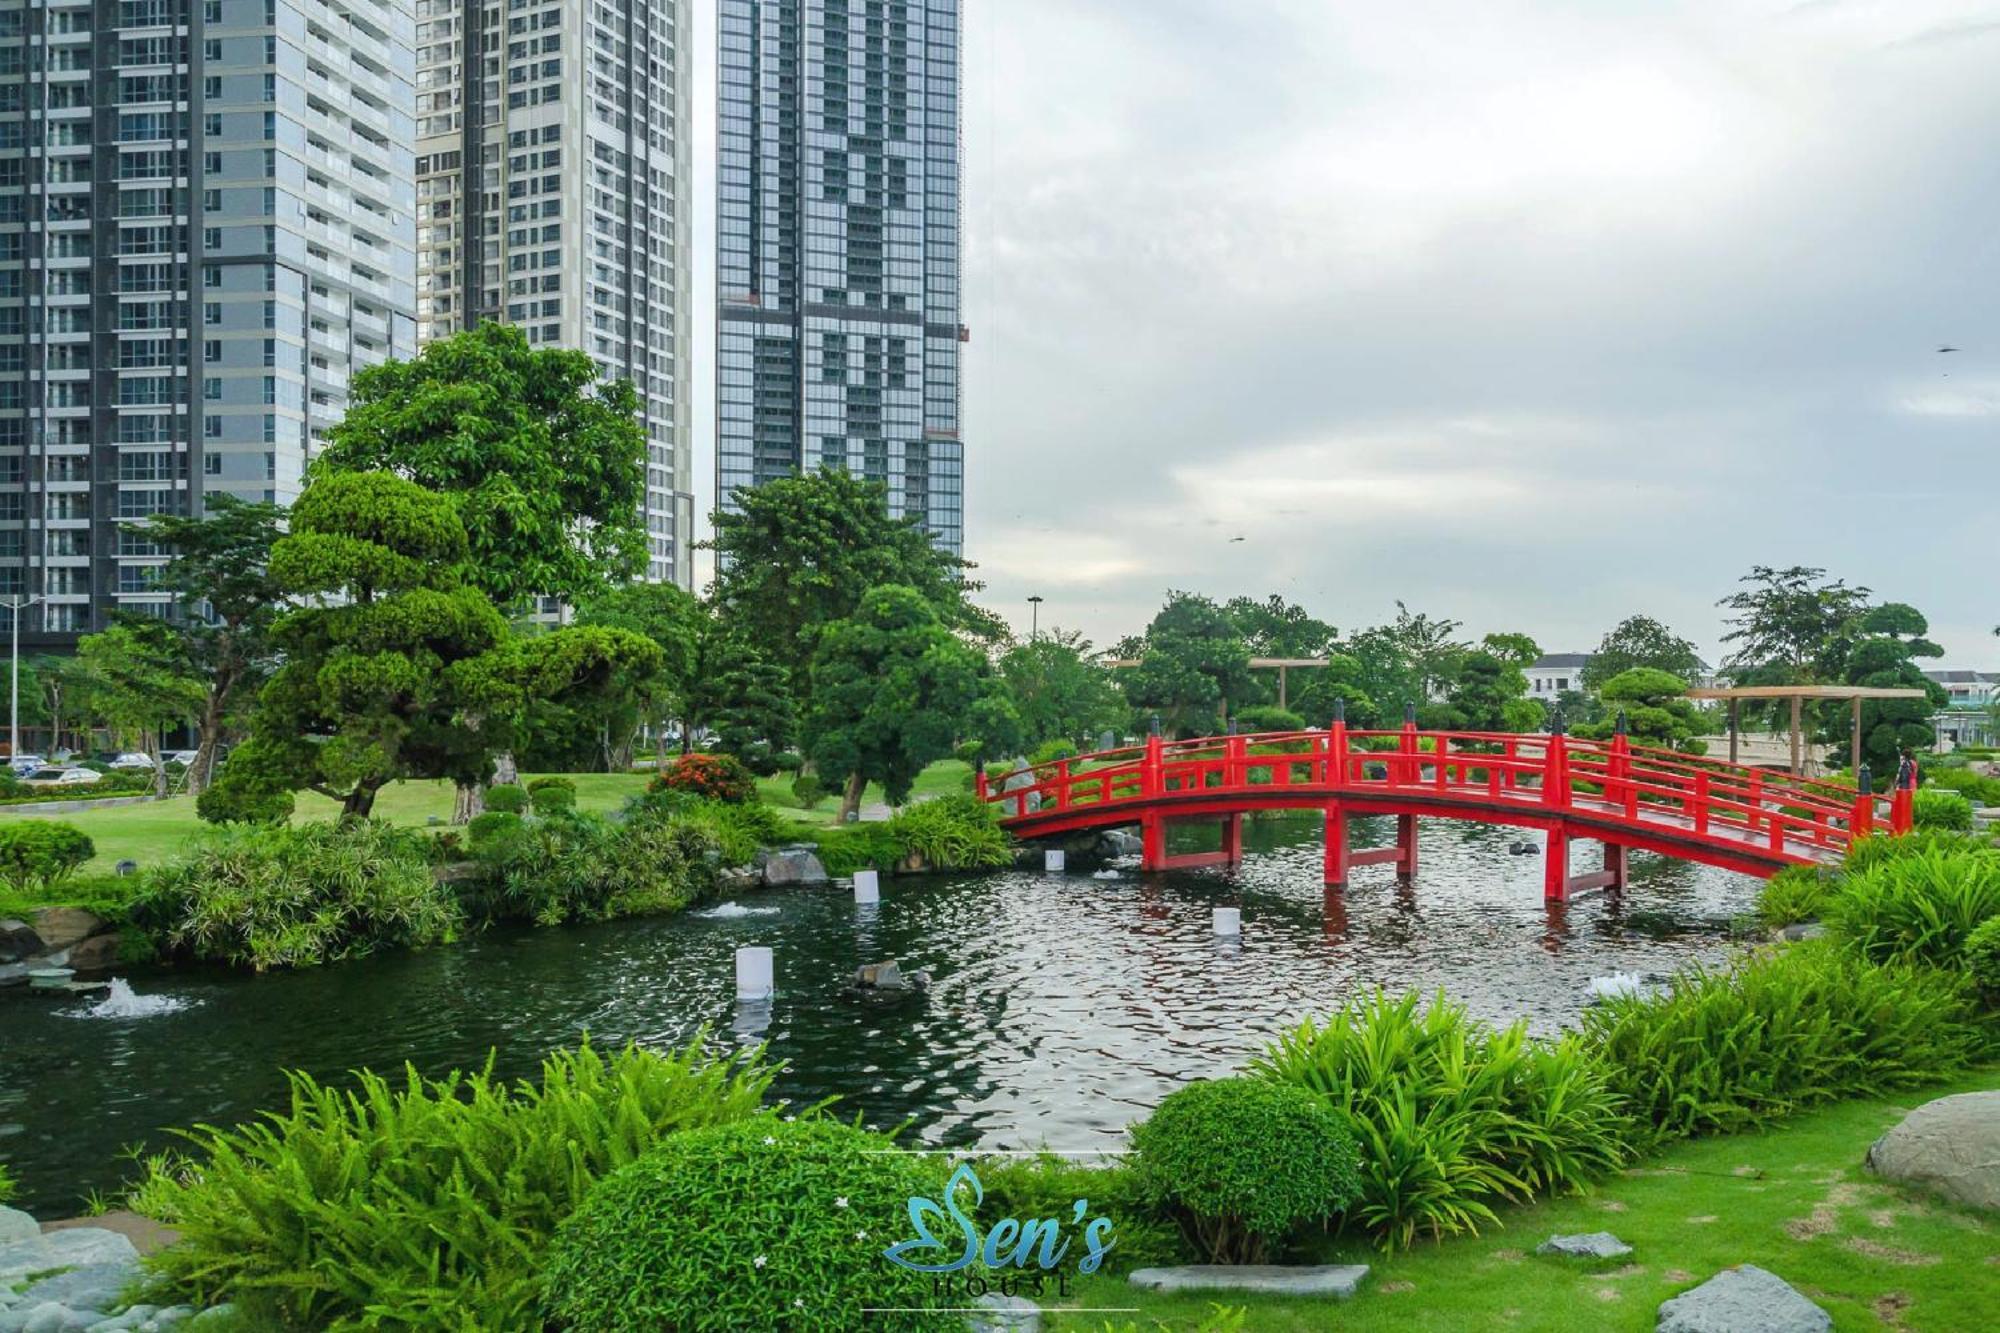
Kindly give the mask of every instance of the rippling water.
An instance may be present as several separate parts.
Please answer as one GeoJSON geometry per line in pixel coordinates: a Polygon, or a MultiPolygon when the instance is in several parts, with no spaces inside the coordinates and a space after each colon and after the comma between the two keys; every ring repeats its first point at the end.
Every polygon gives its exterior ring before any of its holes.
{"type": "MultiPolygon", "coordinates": [[[[121,1181],[125,1145],[161,1142],[170,1126],[247,1117],[283,1095],[282,1066],[334,1077],[359,1065],[441,1072],[495,1053],[502,1074],[528,1074],[546,1050],[588,1032],[601,1043],[675,1042],[707,1023],[735,1041],[765,1040],[792,1066],[779,1091],[801,1101],[833,1095],[877,1123],[914,1119],[923,1140],[951,1145],[1117,1147],[1125,1126],[1182,1081],[1235,1069],[1279,1027],[1337,1005],[1357,987],[1443,989],[1482,1016],[1557,1028],[1587,1003],[1590,978],[1624,972],[1655,976],[1726,951],[1727,922],[1751,906],[1755,880],[1634,854],[1634,884],[1622,903],[1592,896],[1553,916],[1541,904],[1541,858],[1508,853],[1528,832],[1438,821],[1423,823],[1419,883],[1399,888],[1389,867],[1365,867],[1344,896],[1322,892],[1317,825],[1291,819],[1250,824],[1241,869],[1102,878],[1011,873],[954,880],[886,880],[879,909],[857,909],[843,890],[787,890],[747,899],[770,914],[688,916],[579,929],[493,932],[456,947],[263,978],[167,971],[133,976],[136,990],[187,1002],[179,1011],[132,1019],[85,1017],[90,1003],[0,995],[0,1156],[23,1182],[28,1206],[54,1212],[121,1181]],[[854,1000],[841,990],[856,965],[891,958],[934,975],[928,995],[892,1002],[854,1000]],[[767,1006],[740,1007],[733,998],[732,950],[748,943],[775,947],[779,992],[767,1006]],[[1211,907],[1241,903],[1241,942],[1211,935],[1211,907]]],[[[1386,821],[1356,821],[1357,847],[1388,841],[1386,821]]]]}

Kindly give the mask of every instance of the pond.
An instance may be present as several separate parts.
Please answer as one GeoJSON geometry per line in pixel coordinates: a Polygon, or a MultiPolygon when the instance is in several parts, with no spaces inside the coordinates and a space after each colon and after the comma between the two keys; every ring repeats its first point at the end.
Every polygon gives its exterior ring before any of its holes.
{"type": "MultiPolygon", "coordinates": [[[[530,1074],[546,1050],[589,1034],[600,1043],[677,1043],[706,1024],[733,1042],[764,1040],[791,1066],[778,1091],[799,1102],[837,1095],[848,1112],[885,1126],[911,1120],[919,1139],[944,1146],[1117,1148],[1125,1128],[1183,1081],[1234,1071],[1279,1028],[1337,1006],[1358,988],[1443,990],[1482,1016],[1555,1030],[1588,1003],[1590,979],[1623,972],[1654,976],[1727,953],[1730,921],[1750,909],[1758,882],[1717,870],[1637,855],[1624,901],[1592,895],[1553,913],[1543,905],[1538,835],[1439,820],[1423,822],[1419,882],[1399,887],[1389,866],[1363,868],[1344,896],[1322,890],[1318,823],[1286,818],[1246,824],[1246,859],[1240,868],[1101,878],[1020,873],[885,881],[879,908],[859,908],[838,888],[752,894],[724,911],[572,929],[491,931],[458,946],[265,977],[157,970],[129,978],[139,993],[180,1002],[178,1010],[137,1018],[90,1018],[90,1003],[0,996],[0,1156],[24,1185],[23,1206],[54,1216],[127,1177],[126,1146],[163,1143],[171,1126],[246,1118],[282,1097],[284,1066],[331,1078],[358,1066],[439,1073],[495,1055],[502,1074],[530,1074]],[[889,958],[934,975],[929,994],[888,1003],[841,994],[856,966],[889,958]],[[733,992],[732,951],[748,943],[775,947],[779,990],[768,1006],[738,1007],[733,992]],[[1241,903],[1241,942],[1220,942],[1211,932],[1211,907],[1241,903]],[[1537,842],[1535,856],[1509,852],[1523,838],[1537,842]]],[[[1387,821],[1358,820],[1356,847],[1392,841],[1387,821]]]]}

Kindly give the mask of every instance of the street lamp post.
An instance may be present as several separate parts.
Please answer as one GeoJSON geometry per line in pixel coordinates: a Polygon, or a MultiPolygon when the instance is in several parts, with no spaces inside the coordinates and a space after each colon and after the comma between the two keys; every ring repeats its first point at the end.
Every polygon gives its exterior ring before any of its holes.
{"type": "Polygon", "coordinates": [[[9,729],[10,745],[8,759],[10,765],[19,755],[18,705],[19,665],[19,623],[21,612],[44,599],[40,596],[13,599],[6,603],[10,610],[11,646],[9,729]]]}
{"type": "Polygon", "coordinates": [[[1027,600],[1031,607],[1031,643],[1038,639],[1038,621],[1039,607],[1045,599],[1039,595],[1030,595],[1027,600]]]}

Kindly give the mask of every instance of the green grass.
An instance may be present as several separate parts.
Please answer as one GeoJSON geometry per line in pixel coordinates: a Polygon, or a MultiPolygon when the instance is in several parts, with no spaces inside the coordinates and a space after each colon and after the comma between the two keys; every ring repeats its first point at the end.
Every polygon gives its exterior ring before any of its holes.
{"type": "MultiPolygon", "coordinates": [[[[791,793],[792,774],[782,774],[756,780],[761,798],[787,817],[803,823],[830,824],[837,820],[840,804],[838,792],[829,793],[817,808],[809,811],[802,808],[791,793]]],[[[911,800],[955,794],[968,789],[970,766],[960,760],[943,760],[928,766],[912,786],[911,800]]],[[[887,801],[879,784],[870,783],[864,792],[862,808],[887,801]]]]}
{"type": "MultiPolygon", "coordinates": [[[[1386,1257],[1362,1244],[1334,1244],[1325,1259],[1369,1263],[1373,1268],[1357,1297],[1347,1303],[1294,1301],[1215,1294],[1175,1298],[1140,1292],[1121,1279],[1084,1278],[1071,1286],[1077,1307],[1137,1307],[1139,1327],[1193,1328],[1217,1300],[1248,1308],[1247,1327],[1280,1333],[1337,1327],[1345,1331],[1570,1330],[1653,1330],[1659,1303],[1705,1281],[1726,1266],[1751,1262],[1785,1279],[1828,1311],[1837,1329],[1967,1330],[1991,1326],[1993,1293],[2000,1288],[2000,1223],[1882,1182],[1861,1166],[1868,1145],[1916,1105],[1949,1093],[2000,1088],[2000,1068],[1886,1101],[1849,1102],[1788,1120],[1773,1131],[1685,1143],[1613,1177],[1590,1196],[1500,1212],[1503,1225],[1477,1238],[1429,1244],[1386,1257]],[[1636,1250],[1623,1261],[1589,1262],[1536,1256],[1533,1248],[1551,1235],[1611,1230],[1636,1250]]],[[[1044,1327],[1091,1331],[1135,1316],[1059,1317],[1044,1327]]]]}

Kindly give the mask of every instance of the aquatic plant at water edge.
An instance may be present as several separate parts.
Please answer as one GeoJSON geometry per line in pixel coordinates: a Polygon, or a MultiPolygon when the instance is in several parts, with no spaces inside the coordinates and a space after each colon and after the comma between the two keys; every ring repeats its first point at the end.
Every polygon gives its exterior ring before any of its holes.
{"type": "Polygon", "coordinates": [[[1900,856],[1878,860],[1866,868],[1846,875],[1824,906],[1822,917],[1830,929],[1877,962],[1918,961],[1949,969],[1963,969],[1965,946],[1974,928],[2000,914],[2000,853],[1962,839],[1958,846],[1919,846],[1900,856]]]}
{"type": "Polygon", "coordinates": [[[1758,893],[1757,916],[1762,925],[1772,929],[1819,919],[1826,899],[1834,887],[1834,876],[1818,867],[1792,865],[1772,876],[1758,893]]]}
{"type": "Polygon", "coordinates": [[[1361,1195],[1347,1213],[1348,1221],[1375,1233],[1387,1249],[1407,1246],[1418,1237],[1473,1232],[1494,1218],[1494,1204],[1577,1190],[1630,1158],[1629,1122],[1606,1069],[1584,1042],[1573,1036],[1549,1042],[1532,1039],[1524,1021],[1500,1030],[1478,1022],[1440,993],[1427,1007],[1419,994],[1390,997],[1378,991],[1317,1022],[1309,1020],[1275,1040],[1250,1066],[1258,1076],[1308,1089],[1352,1122],[1360,1154],[1361,1195]]]}
{"type": "Polygon", "coordinates": [[[96,853],[93,841],[83,831],[68,823],[37,819],[21,819],[0,825],[0,881],[16,891],[45,888],[61,881],[92,859],[96,853]]]}
{"type": "Polygon", "coordinates": [[[203,1305],[226,1299],[253,1304],[302,1328],[384,1327],[496,1330],[536,1327],[547,1243],[596,1181],[682,1131],[757,1117],[776,1070],[759,1049],[733,1054],[698,1038],[682,1049],[659,1053],[630,1046],[609,1056],[588,1045],[548,1057],[537,1079],[508,1084],[484,1070],[429,1081],[408,1068],[399,1081],[363,1072],[350,1090],[291,1073],[289,1107],[235,1128],[200,1127],[185,1134],[185,1148],[152,1158],[131,1199],[135,1209],[181,1231],[182,1242],[147,1259],[158,1296],[203,1305]]]}
{"type": "Polygon", "coordinates": [[[697,798],[652,795],[642,798],[628,809],[628,822],[634,824],[680,821],[704,829],[714,841],[725,865],[742,865],[751,862],[760,849],[787,841],[793,831],[776,809],[760,802],[733,804],[697,798]]]}
{"type": "Polygon", "coordinates": [[[2000,1032],[1982,1022],[1975,993],[1967,978],[1925,966],[1879,965],[1829,938],[1756,953],[1725,969],[1690,967],[1657,994],[1608,998],[1584,1013],[1584,1032],[1605,1060],[1612,1084],[1632,1109],[1647,1141],[1744,1131],[1808,1106],[1839,1098],[1871,1096],[1935,1081],[2000,1052],[2000,1032]]]}
{"type": "Polygon", "coordinates": [[[1321,1220],[1346,1208],[1359,1192],[1355,1139],[1344,1118],[1311,1092],[1282,1082],[1240,1077],[1189,1084],[1168,1096],[1148,1119],[1133,1128],[1134,1167],[1146,1189],[1176,1216],[1205,1263],[1260,1263],[1301,1224],[1321,1220]]]}
{"type": "Polygon", "coordinates": [[[1000,827],[997,807],[969,794],[940,797],[906,806],[889,821],[890,835],[905,856],[918,856],[930,868],[948,870],[1000,868],[1013,862],[1008,837],[1000,827]]]}
{"type": "Polygon", "coordinates": [[[706,856],[716,847],[713,834],[695,822],[672,819],[635,819],[619,824],[593,814],[562,812],[541,817],[495,840],[474,840],[473,853],[483,875],[463,896],[471,913],[480,920],[529,920],[541,925],[607,920],[625,916],[676,911],[700,899],[712,887],[713,875],[706,856]]]}
{"type": "Polygon", "coordinates": [[[169,954],[256,968],[309,966],[363,955],[383,946],[421,947],[453,939],[462,921],[456,902],[434,879],[421,834],[373,821],[351,820],[294,827],[255,827],[215,832],[177,859],[149,872],[144,892],[131,909],[132,920],[150,931],[169,954]]]}
{"type": "MultiPolygon", "coordinates": [[[[897,1152],[887,1137],[815,1117],[788,1123],[767,1118],[672,1136],[646,1157],[605,1179],[561,1227],[547,1262],[547,1311],[555,1327],[595,1333],[644,1329],[719,1330],[777,1329],[845,1333],[854,1329],[962,1331],[963,1314],[930,1312],[928,1307],[966,1303],[937,1298],[930,1276],[890,1263],[883,1253],[894,1242],[914,1238],[908,1215],[912,1197],[942,1200],[945,1172],[936,1156],[897,1152]],[[863,1314],[888,1307],[897,1313],[863,1314]]],[[[960,1249],[957,1231],[940,1222],[934,1232],[951,1255],[960,1249]]]]}

